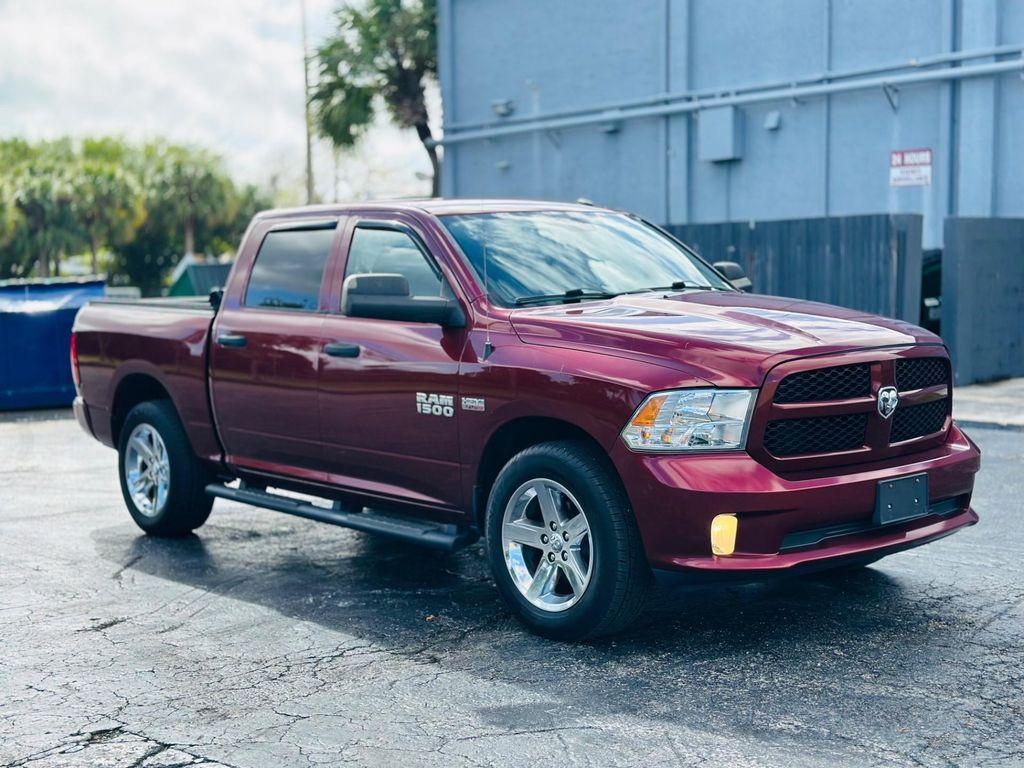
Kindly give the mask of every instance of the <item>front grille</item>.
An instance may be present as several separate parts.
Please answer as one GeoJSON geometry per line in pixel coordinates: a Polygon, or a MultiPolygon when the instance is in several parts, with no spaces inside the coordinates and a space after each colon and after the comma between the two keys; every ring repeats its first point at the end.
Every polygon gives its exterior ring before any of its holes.
{"type": "Polygon", "coordinates": [[[943,427],[948,411],[949,399],[942,399],[919,405],[899,407],[893,416],[893,422],[890,437],[890,443],[896,443],[939,432],[943,427]]]}
{"type": "MultiPolygon", "coordinates": [[[[806,469],[891,459],[936,445],[942,440],[951,407],[951,376],[948,358],[933,355],[917,358],[913,352],[880,352],[877,358],[818,359],[821,368],[797,370],[780,366],[777,373],[768,373],[751,426],[748,449],[753,456],[775,470],[806,469]],[[895,412],[887,419],[879,413],[877,398],[885,387],[898,389],[900,397],[895,412]]],[[[804,368],[807,362],[793,363],[804,368]]]]}
{"type": "Polygon", "coordinates": [[[895,375],[895,380],[898,390],[903,391],[914,390],[948,383],[948,368],[945,359],[933,357],[902,359],[896,362],[895,375]]]}
{"type": "Polygon", "coordinates": [[[770,422],[767,426],[764,439],[765,448],[773,455],[780,458],[801,455],[829,453],[856,449],[864,445],[868,418],[868,413],[845,414],[845,415],[779,420],[770,422]]]}
{"type": "Polygon", "coordinates": [[[870,366],[865,364],[823,368],[792,374],[781,380],[774,397],[774,403],[785,404],[826,401],[868,396],[871,388],[870,366]]]}

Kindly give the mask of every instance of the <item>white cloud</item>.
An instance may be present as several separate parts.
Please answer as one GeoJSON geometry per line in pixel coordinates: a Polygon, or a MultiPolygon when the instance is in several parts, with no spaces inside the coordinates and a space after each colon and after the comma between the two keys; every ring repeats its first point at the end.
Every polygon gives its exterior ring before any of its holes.
{"type": "MultiPolygon", "coordinates": [[[[45,138],[63,135],[117,134],[136,139],[158,136],[204,145],[223,156],[240,178],[265,184],[275,175],[285,189],[301,189],[304,169],[304,140],[299,0],[0,0],[0,135],[45,138]]],[[[415,174],[430,171],[426,157],[414,134],[382,123],[375,126],[355,160],[344,160],[340,175],[351,183],[341,191],[357,197],[424,193],[430,186],[415,174]]],[[[314,154],[318,191],[326,200],[333,196],[333,166],[331,149],[319,143],[314,154]]],[[[333,0],[307,0],[311,35],[314,43],[330,30],[333,0]]]]}

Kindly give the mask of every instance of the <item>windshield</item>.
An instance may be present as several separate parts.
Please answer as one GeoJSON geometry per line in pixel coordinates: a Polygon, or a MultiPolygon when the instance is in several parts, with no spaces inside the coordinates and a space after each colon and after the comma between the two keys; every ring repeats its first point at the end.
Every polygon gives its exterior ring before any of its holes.
{"type": "Polygon", "coordinates": [[[457,242],[492,300],[507,306],[544,301],[570,301],[658,289],[710,288],[728,290],[730,285],[711,268],[660,231],[632,217],[617,213],[542,211],[441,216],[441,220],[457,242]],[[486,281],[484,273],[484,250],[486,246],[488,259],[486,281]]]}

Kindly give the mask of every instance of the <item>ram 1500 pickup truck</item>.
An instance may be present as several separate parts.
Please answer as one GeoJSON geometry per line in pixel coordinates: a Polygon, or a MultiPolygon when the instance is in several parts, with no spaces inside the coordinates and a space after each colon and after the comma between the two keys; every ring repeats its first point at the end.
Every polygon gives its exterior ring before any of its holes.
{"type": "Polygon", "coordinates": [[[72,341],[77,417],[85,431],[118,451],[121,489],[132,519],[150,535],[181,535],[204,524],[216,496],[452,551],[483,537],[497,589],[514,613],[533,631],[555,638],[576,639],[615,632],[636,616],[654,576],[761,577],[864,563],[941,538],[979,519],[969,505],[980,451],[952,421],[950,356],[938,336],[907,323],[808,301],[753,295],[734,288],[744,278],[735,264],[716,269],[674,238],[636,216],[590,206],[518,201],[430,200],[270,211],[254,217],[224,290],[207,300],[99,301],[79,312],[72,341]]]}

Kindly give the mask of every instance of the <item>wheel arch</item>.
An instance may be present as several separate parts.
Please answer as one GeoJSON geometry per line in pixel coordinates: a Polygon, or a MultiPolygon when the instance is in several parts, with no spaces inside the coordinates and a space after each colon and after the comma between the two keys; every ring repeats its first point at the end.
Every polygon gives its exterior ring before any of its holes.
{"type": "Polygon", "coordinates": [[[621,484],[622,480],[604,446],[591,434],[577,425],[565,420],[547,416],[529,416],[516,418],[504,423],[492,433],[485,444],[478,464],[473,492],[473,513],[475,521],[482,531],[488,497],[496,479],[501,470],[514,455],[533,445],[559,440],[578,440],[588,443],[607,460],[607,467],[621,484]]]}
{"type": "Polygon", "coordinates": [[[141,403],[159,400],[166,400],[174,406],[173,400],[168,391],[158,379],[146,373],[132,373],[125,376],[118,384],[112,401],[111,416],[111,436],[115,446],[119,443],[121,430],[128,415],[133,408],[141,403]]]}

